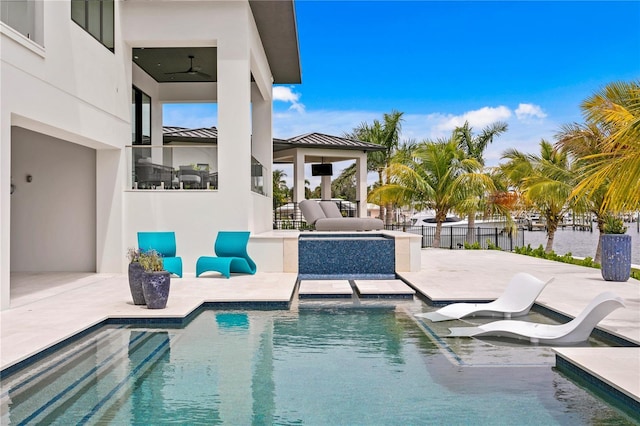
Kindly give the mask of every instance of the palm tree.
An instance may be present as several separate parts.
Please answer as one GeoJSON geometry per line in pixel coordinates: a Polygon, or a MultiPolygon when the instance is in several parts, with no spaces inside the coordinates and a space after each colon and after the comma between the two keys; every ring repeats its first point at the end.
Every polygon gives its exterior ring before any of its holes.
{"type": "MultiPolygon", "coordinates": [[[[473,130],[469,125],[468,121],[465,121],[464,125],[454,130],[454,137],[457,141],[459,148],[463,150],[468,157],[475,159],[484,167],[484,152],[489,144],[492,143],[494,138],[507,131],[508,127],[507,123],[501,122],[496,122],[484,128],[479,135],[474,135],[473,130]]],[[[468,217],[468,224],[466,240],[470,243],[473,243],[475,239],[475,232],[474,234],[476,212],[480,210],[486,210],[486,200],[483,193],[476,193],[469,197],[462,210],[468,217]]]]}
{"type": "Polygon", "coordinates": [[[288,203],[289,189],[286,185],[285,177],[287,176],[283,170],[277,169],[272,171],[273,179],[273,199],[274,209],[288,203]]]}
{"type": "Polygon", "coordinates": [[[603,185],[607,185],[601,209],[618,212],[626,210],[635,210],[640,208],[640,80],[629,82],[615,82],[609,84],[582,103],[581,108],[587,123],[596,123],[602,128],[607,130],[608,134],[601,144],[600,152],[583,158],[589,162],[581,171],[583,178],[574,190],[576,195],[584,195],[598,190],[603,185]]]}
{"type": "Polygon", "coordinates": [[[501,166],[505,174],[520,191],[525,200],[533,205],[546,220],[547,232],[547,239],[546,252],[552,252],[555,233],[566,212],[572,208],[578,211],[580,207],[571,196],[575,181],[575,172],[567,152],[562,149],[554,149],[551,144],[543,139],[540,143],[541,151],[540,156],[522,153],[515,149],[509,149],[503,153],[503,159],[509,160],[501,166]]]}
{"type": "Polygon", "coordinates": [[[354,163],[342,170],[340,175],[331,182],[331,191],[335,197],[344,199],[350,201],[356,201],[356,164],[354,163]]]}
{"type": "MultiPolygon", "coordinates": [[[[385,173],[399,144],[399,135],[401,131],[402,113],[394,110],[391,113],[383,115],[383,121],[374,120],[373,124],[362,123],[349,134],[345,136],[365,142],[381,145],[386,149],[379,151],[369,153],[367,157],[367,164],[368,170],[378,172],[378,186],[390,183],[390,176],[385,173]]],[[[380,206],[385,208],[385,223],[389,225],[393,219],[393,214],[392,210],[393,204],[390,202],[380,206]]]]}
{"type": "Polygon", "coordinates": [[[486,174],[480,173],[481,167],[477,160],[466,157],[463,151],[459,149],[455,139],[451,138],[446,140],[426,141],[414,147],[411,158],[405,153],[404,162],[397,161],[391,163],[386,172],[389,177],[390,182],[373,190],[370,197],[379,197],[384,200],[392,199],[404,205],[416,203],[421,207],[429,208],[435,210],[436,229],[433,243],[433,247],[440,247],[442,226],[449,211],[455,210],[460,203],[467,198],[469,193],[477,191],[478,186],[491,187],[491,181],[486,174]]]}
{"type": "MultiPolygon", "coordinates": [[[[595,123],[580,124],[576,123],[563,125],[560,130],[556,135],[556,147],[565,151],[572,155],[576,162],[577,169],[580,170],[580,167],[589,167],[594,157],[603,152],[601,150],[604,142],[608,137],[608,131],[595,123]]],[[[584,200],[589,211],[595,215],[600,236],[604,235],[604,225],[607,214],[603,207],[606,193],[610,182],[603,182],[598,188],[584,193],[584,200]]],[[[599,238],[595,253],[594,260],[597,264],[601,262],[601,238],[599,238]]]]}

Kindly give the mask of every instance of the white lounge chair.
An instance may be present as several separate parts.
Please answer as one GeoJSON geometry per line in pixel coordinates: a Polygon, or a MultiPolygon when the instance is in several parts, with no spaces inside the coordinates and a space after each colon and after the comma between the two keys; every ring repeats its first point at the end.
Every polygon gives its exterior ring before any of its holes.
{"type": "Polygon", "coordinates": [[[604,292],[595,297],[579,315],[568,323],[557,325],[543,324],[514,320],[502,320],[475,327],[450,327],[451,334],[445,337],[484,337],[488,336],[505,337],[528,340],[532,343],[557,344],[573,344],[586,341],[598,323],[613,311],[621,307],[625,307],[623,300],[612,292],[604,292]]]}
{"type": "Polygon", "coordinates": [[[486,303],[456,303],[448,305],[434,312],[416,314],[415,316],[429,319],[434,322],[459,319],[464,317],[475,316],[498,316],[509,319],[508,318],[526,315],[533,305],[536,299],[548,283],[554,280],[552,278],[545,282],[527,273],[522,272],[515,275],[508,284],[503,294],[494,301],[486,303]]]}

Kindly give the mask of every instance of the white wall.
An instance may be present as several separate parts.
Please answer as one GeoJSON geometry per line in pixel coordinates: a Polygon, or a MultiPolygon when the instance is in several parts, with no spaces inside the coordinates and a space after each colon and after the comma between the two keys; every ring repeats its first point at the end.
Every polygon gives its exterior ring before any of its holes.
{"type": "MultiPolygon", "coordinates": [[[[194,272],[197,258],[204,255],[214,255],[213,246],[218,230],[247,230],[248,227],[243,215],[238,215],[237,205],[224,203],[224,198],[218,191],[174,190],[150,190],[148,191],[125,191],[126,218],[125,233],[125,247],[137,247],[137,232],[144,231],[172,231],[176,233],[177,255],[183,258],[183,271],[188,272],[194,272]]],[[[123,254],[122,259],[124,269],[125,259],[123,254]]]]}
{"type": "MultiPolygon", "coordinates": [[[[211,252],[215,233],[220,229],[248,229],[255,232],[270,229],[270,198],[253,194],[250,190],[251,136],[251,89],[250,74],[254,75],[262,99],[270,102],[271,72],[247,1],[207,2],[165,2],[115,1],[115,51],[108,50],[70,19],[70,1],[46,1],[42,3],[43,42],[39,45],[0,25],[0,137],[0,309],[8,308],[10,271],[12,267],[20,268],[27,253],[18,240],[38,240],[45,229],[32,229],[29,235],[24,234],[26,227],[21,223],[17,236],[12,235],[12,199],[9,194],[11,173],[24,173],[12,161],[12,125],[49,137],[37,138],[44,150],[57,147],[56,138],[77,145],[68,147],[72,157],[86,151],[81,146],[92,148],[94,224],[89,234],[95,244],[87,251],[94,256],[93,265],[80,260],[81,266],[64,266],[106,272],[124,272],[124,250],[131,244],[135,231],[169,228],[180,232],[191,245],[197,240],[193,253],[211,252]],[[126,161],[123,147],[131,143],[131,84],[135,84],[153,98],[153,144],[161,143],[161,104],[163,92],[168,101],[215,99],[218,103],[220,190],[209,193],[126,193],[126,161]],[[131,47],[181,47],[185,46],[213,46],[218,48],[219,82],[182,96],[174,90],[161,91],[158,84],[132,70],[131,47]]],[[[263,109],[260,120],[262,128],[261,139],[266,139],[268,113],[263,109]]],[[[265,146],[261,143],[256,152],[266,166],[265,146]]],[[[68,166],[61,177],[67,185],[77,174],[66,175],[68,166]]],[[[83,241],[76,244],[85,248],[89,243],[83,241]]],[[[41,194],[48,202],[50,193],[41,194]]]]}
{"type": "MultiPolygon", "coordinates": [[[[184,271],[194,271],[197,257],[211,252],[218,229],[260,231],[272,229],[271,198],[252,193],[250,189],[250,177],[252,126],[258,127],[258,134],[254,131],[254,154],[268,168],[271,164],[271,73],[247,2],[192,2],[188,9],[176,2],[154,3],[152,10],[146,2],[124,2],[123,35],[132,47],[163,47],[206,46],[217,47],[218,83],[193,85],[179,84],[158,84],[133,66],[133,84],[152,97],[152,110],[159,111],[156,102],[218,101],[218,128],[217,167],[219,174],[219,191],[134,191],[125,193],[125,240],[128,246],[136,246],[136,232],[146,230],[167,230],[176,232],[179,255],[183,257],[184,271]],[[188,28],[175,26],[176,19],[192,23],[188,28]],[[251,101],[262,101],[260,106],[251,108],[251,101]],[[252,73],[257,80],[252,86],[250,79],[252,73]]],[[[154,123],[152,140],[155,145],[160,143],[156,138],[159,123],[154,123]]],[[[173,153],[175,165],[179,152],[177,148],[173,153]]],[[[264,182],[271,183],[270,171],[264,182]]]]}
{"type": "MultiPolygon", "coordinates": [[[[55,184],[36,198],[41,204],[36,210],[35,203],[12,206],[15,198],[9,195],[10,175],[24,172],[19,165],[12,165],[12,127],[20,127],[50,137],[37,138],[45,152],[57,145],[56,138],[78,145],[68,150],[72,156],[85,151],[80,146],[109,151],[106,156],[92,150],[92,179],[85,178],[86,170],[71,173],[72,167],[64,169],[65,174],[55,178],[46,175],[46,181],[62,179],[68,192],[68,179],[74,180],[75,173],[81,173],[84,183],[92,182],[93,223],[87,234],[71,245],[83,248],[83,254],[70,263],[69,259],[47,260],[47,253],[37,252],[43,261],[38,268],[114,271],[111,259],[121,255],[122,237],[122,187],[123,161],[120,150],[130,138],[131,78],[127,69],[126,52],[119,37],[119,9],[122,2],[115,2],[116,14],[116,52],[107,49],[70,19],[70,1],[44,1],[42,7],[42,40],[39,45],[0,24],[0,112],[0,154],[0,241],[0,309],[9,308],[10,280],[11,268],[27,270],[24,259],[39,249],[33,241],[42,241],[43,232],[52,233],[51,240],[60,239],[62,235],[39,225],[29,229],[21,223],[21,213],[12,212],[13,208],[28,210],[29,214],[46,210],[52,194],[58,191],[59,185],[55,184]],[[13,235],[12,226],[16,226],[17,235],[13,235]],[[96,212],[96,204],[101,206],[102,211],[96,212]],[[85,236],[93,241],[90,248],[85,236]],[[30,249],[24,249],[27,243],[31,244],[30,249]],[[90,262],[85,255],[94,257],[90,262]]],[[[45,167],[42,171],[34,172],[34,183],[41,182],[41,172],[45,175],[58,171],[45,167]]],[[[78,202],[71,193],[60,194],[74,203],[78,202]]],[[[56,250],[63,255],[73,249],[65,246],[64,251],[56,250]]],[[[89,226],[83,218],[77,225],[82,227],[89,226]]],[[[66,241],[73,240],[73,232],[65,236],[66,241]]],[[[56,252],[49,244],[45,246],[49,251],[56,252]]],[[[117,270],[121,271],[121,262],[117,261],[117,270]]],[[[63,223],[63,229],[69,232],[67,224],[63,223]]],[[[15,158],[20,158],[24,153],[18,152],[15,158]]],[[[84,204],[81,214],[86,215],[84,204]]],[[[53,214],[58,214],[60,210],[54,209],[53,214]]]]}
{"type": "Polygon", "coordinates": [[[12,132],[12,173],[15,191],[11,198],[11,270],[32,272],[51,271],[74,271],[91,272],[96,270],[96,155],[94,150],[24,129],[13,127],[12,132]],[[27,175],[32,176],[32,182],[27,182],[27,175]]]}

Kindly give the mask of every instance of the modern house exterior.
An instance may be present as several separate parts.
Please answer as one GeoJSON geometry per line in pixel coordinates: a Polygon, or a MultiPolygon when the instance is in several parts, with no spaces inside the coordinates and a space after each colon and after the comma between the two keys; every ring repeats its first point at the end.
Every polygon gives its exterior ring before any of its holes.
{"type": "Polygon", "coordinates": [[[272,84],[300,84],[301,78],[294,1],[122,0],[26,0],[0,3],[0,279],[0,309],[10,307],[10,272],[47,272],[62,271],[120,273],[126,269],[125,248],[135,246],[137,231],[175,230],[178,248],[188,271],[199,255],[211,253],[217,231],[240,229],[258,233],[272,229],[271,169],[273,161],[272,120],[272,84]],[[215,150],[200,146],[202,155],[193,159],[193,146],[163,146],[162,104],[170,102],[217,102],[217,142],[215,150]],[[160,172],[160,179],[149,177],[160,172]]]}

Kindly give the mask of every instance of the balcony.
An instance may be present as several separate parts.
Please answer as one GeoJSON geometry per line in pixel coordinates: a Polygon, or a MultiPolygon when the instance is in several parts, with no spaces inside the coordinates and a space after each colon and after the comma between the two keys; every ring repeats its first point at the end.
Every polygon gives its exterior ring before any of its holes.
{"type": "Polygon", "coordinates": [[[199,144],[197,145],[163,146],[141,145],[131,145],[126,147],[128,168],[127,173],[128,178],[127,189],[136,190],[218,190],[217,146],[213,144],[209,145],[199,144]]]}

